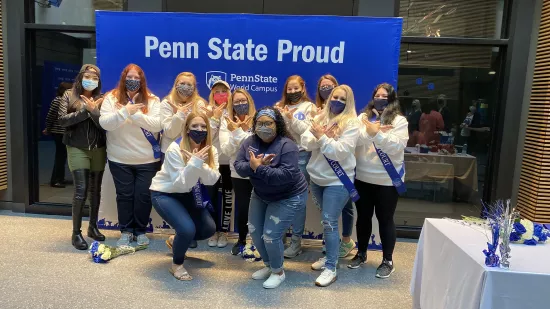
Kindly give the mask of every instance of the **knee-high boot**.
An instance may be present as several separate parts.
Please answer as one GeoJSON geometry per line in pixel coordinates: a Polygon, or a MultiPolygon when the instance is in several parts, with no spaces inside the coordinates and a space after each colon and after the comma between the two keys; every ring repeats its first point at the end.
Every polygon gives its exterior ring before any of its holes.
{"type": "Polygon", "coordinates": [[[90,210],[89,225],[87,233],[88,236],[97,241],[104,241],[105,237],[99,230],[97,226],[99,209],[101,196],[101,186],[103,174],[103,171],[99,172],[91,172],[90,177],[90,189],[91,195],[90,210]]]}
{"type": "Polygon", "coordinates": [[[84,169],[73,171],[74,187],[74,195],[72,209],[73,228],[72,239],[72,244],[76,249],[81,250],[88,250],[88,245],[86,241],[83,237],[81,233],[81,228],[82,220],[87,193],[89,177],[89,170],[84,169]]]}

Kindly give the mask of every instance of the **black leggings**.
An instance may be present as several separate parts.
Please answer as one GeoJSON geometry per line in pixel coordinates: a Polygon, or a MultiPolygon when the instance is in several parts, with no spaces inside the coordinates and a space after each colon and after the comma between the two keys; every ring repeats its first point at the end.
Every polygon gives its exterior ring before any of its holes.
{"type": "Polygon", "coordinates": [[[211,202],[215,212],[212,216],[215,220],[217,232],[229,232],[231,223],[231,215],[233,203],[232,198],[233,189],[231,179],[231,173],[229,165],[220,165],[219,170],[221,177],[215,185],[207,187],[211,202]],[[221,200],[219,199],[221,194],[221,200]]]}
{"type": "Polygon", "coordinates": [[[358,240],[358,251],[363,253],[367,251],[368,244],[372,234],[372,219],[373,213],[375,213],[379,224],[379,231],[382,244],[383,254],[384,259],[391,261],[396,241],[396,230],[394,220],[394,216],[399,195],[394,186],[384,186],[376,185],[355,180],[355,186],[359,193],[361,198],[355,203],[358,215],[356,224],[356,228],[358,240]]]}
{"type": "Polygon", "coordinates": [[[248,213],[251,195],[253,188],[251,183],[248,179],[232,178],[232,182],[235,195],[235,207],[238,225],[239,241],[245,242],[248,232],[248,213]]]}

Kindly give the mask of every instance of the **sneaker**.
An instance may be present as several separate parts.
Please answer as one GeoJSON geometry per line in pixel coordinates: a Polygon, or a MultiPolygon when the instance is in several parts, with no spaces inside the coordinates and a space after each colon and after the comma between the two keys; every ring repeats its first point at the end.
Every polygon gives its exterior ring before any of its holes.
{"type": "Polygon", "coordinates": [[[360,267],[361,265],[366,263],[366,253],[362,253],[358,252],[351,261],[348,265],[348,268],[352,269],[356,269],[360,267]]]}
{"type": "Polygon", "coordinates": [[[325,269],[326,257],[323,257],[318,260],[319,261],[314,262],[311,266],[312,269],[318,271],[323,270],[325,269]]]}
{"type": "Polygon", "coordinates": [[[132,239],[133,239],[133,235],[130,233],[126,232],[122,232],[121,235],[120,239],[118,240],[116,244],[118,247],[125,246],[129,246],[132,239]]]}
{"type": "Polygon", "coordinates": [[[325,269],[317,279],[316,278],[315,285],[316,285],[320,287],[324,287],[328,286],[337,280],[337,271],[335,270],[333,271],[329,269],[325,269]]]}
{"type": "Polygon", "coordinates": [[[350,242],[346,243],[342,241],[340,242],[339,253],[339,258],[344,258],[348,256],[353,250],[355,248],[356,244],[353,240],[350,240],[350,242]]]}
{"type": "Polygon", "coordinates": [[[269,267],[265,266],[265,267],[257,271],[252,274],[252,279],[255,280],[265,280],[270,277],[271,273],[271,269],[269,267]]]}
{"type": "Polygon", "coordinates": [[[227,246],[228,242],[227,233],[219,233],[219,236],[217,246],[219,248],[223,248],[227,246]]]}
{"type": "Polygon", "coordinates": [[[234,255],[239,255],[241,253],[241,249],[246,245],[245,241],[240,241],[239,239],[234,245],[231,250],[231,254],[234,255]]]}
{"type": "Polygon", "coordinates": [[[389,278],[390,276],[395,270],[394,266],[392,261],[387,261],[389,260],[384,259],[380,266],[377,268],[376,273],[376,277],[382,279],[389,278]]]}
{"type": "Polygon", "coordinates": [[[302,253],[301,240],[301,238],[293,237],[292,236],[290,246],[286,249],[284,251],[284,257],[287,258],[293,258],[297,256],[302,253]]]}
{"type": "Polygon", "coordinates": [[[192,248],[193,249],[198,247],[198,244],[196,240],[192,240],[189,246],[189,248],[192,248]]]}
{"type": "Polygon", "coordinates": [[[263,287],[266,289],[272,289],[276,288],[284,281],[286,277],[284,272],[280,275],[272,273],[271,274],[267,280],[263,283],[263,287]]]}
{"type": "Polygon", "coordinates": [[[216,247],[218,244],[219,233],[218,235],[217,231],[208,241],[208,246],[211,247],[216,247]]]}
{"type": "Polygon", "coordinates": [[[137,245],[140,246],[145,246],[149,245],[150,241],[146,235],[145,234],[141,234],[137,236],[137,245]]]}

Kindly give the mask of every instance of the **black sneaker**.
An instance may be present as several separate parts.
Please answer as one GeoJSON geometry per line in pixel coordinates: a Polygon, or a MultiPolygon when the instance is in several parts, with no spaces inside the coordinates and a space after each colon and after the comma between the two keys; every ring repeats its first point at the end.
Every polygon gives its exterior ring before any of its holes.
{"type": "Polygon", "coordinates": [[[231,254],[234,255],[239,255],[241,253],[241,249],[247,244],[245,242],[238,240],[234,245],[231,250],[231,254]]]}
{"type": "Polygon", "coordinates": [[[189,247],[193,249],[196,248],[197,248],[198,244],[196,240],[192,240],[189,247]]]}
{"type": "Polygon", "coordinates": [[[366,263],[366,253],[364,253],[358,252],[347,266],[351,269],[356,269],[360,267],[361,265],[366,263]]]}
{"type": "Polygon", "coordinates": [[[376,277],[379,278],[386,279],[384,278],[389,278],[390,276],[395,270],[394,266],[392,261],[388,261],[384,259],[380,266],[377,268],[376,273],[376,277]]]}

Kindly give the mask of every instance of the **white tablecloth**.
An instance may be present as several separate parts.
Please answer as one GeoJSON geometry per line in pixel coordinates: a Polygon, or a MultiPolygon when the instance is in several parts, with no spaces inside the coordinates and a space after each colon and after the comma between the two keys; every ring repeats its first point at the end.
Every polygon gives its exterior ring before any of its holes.
{"type": "Polygon", "coordinates": [[[426,219],[418,244],[411,284],[411,291],[414,309],[453,309],[488,308],[505,309],[550,308],[550,243],[532,247],[523,245],[512,244],[510,270],[505,270],[485,266],[482,250],[487,248],[487,239],[482,228],[466,226],[443,219],[426,219]]]}

